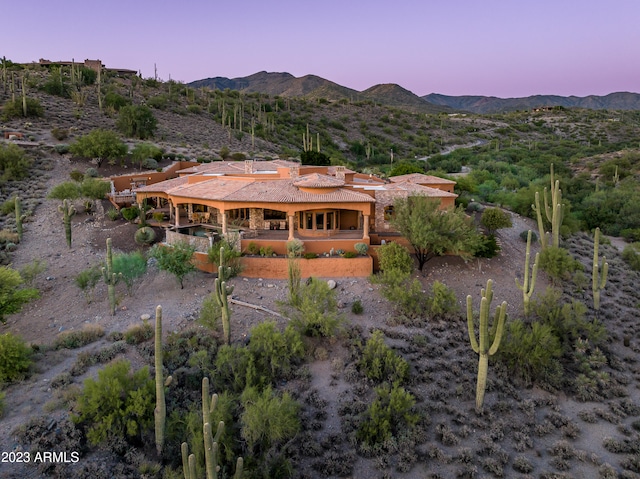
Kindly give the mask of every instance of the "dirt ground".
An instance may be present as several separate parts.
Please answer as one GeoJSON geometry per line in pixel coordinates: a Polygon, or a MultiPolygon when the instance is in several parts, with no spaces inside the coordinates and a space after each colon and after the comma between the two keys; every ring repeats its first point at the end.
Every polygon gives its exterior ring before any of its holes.
{"type": "MultiPolygon", "coordinates": [[[[105,239],[111,237],[116,251],[129,251],[135,248],[133,240],[134,226],[121,221],[113,222],[99,212],[93,215],[79,214],[73,218],[73,247],[67,248],[56,201],[48,200],[37,209],[33,218],[25,226],[24,240],[13,256],[13,267],[19,268],[36,259],[46,260],[47,268],[35,284],[41,291],[41,298],[26,306],[22,312],[9,317],[6,325],[0,326],[0,333],[10,331],[35,344],[50,344],[59,332],[79,329],[88,324],[100,324],[107,332],[120,331],[140,322],[143,314],[153,315],[156,305],[163,305],[164,334],[192,327],[202,327],[195,323],[202,301],[213,289],[213,276],[200,272],[187,276],[184,289],[180,289],[175,279],[151,266],[129,296],[123,284],[117,287],[119,303],[115,316],[109,315],[105,285],[99,284],[95,291],[90,304],[73,281],[79,272],[105,259],[105,239]]],[[[497,258],[474,260],[467,263],[455,257],[435,258],[425,266],[423,275],[416,273],[426,291],[435,279],[454,289],[463,312],[466,294],[472,294],[477,309],[481,290],[489,278],[494,280],[495,305],[505,299],[510,315],[517,316],[522,307],[522,293],[516,286],[514,278],[522,279],[525,244],[519,237],[521,232],[535,226],[531,220],[513,216],[513,227],[497,234],[503,250],[497,258]]],[[[0,451],[16,451],[23,447],[15,434],[16,428],[30,419],[43,414],[57,421],[67,414],[65,410],[48,411],[44,406],[52,397],[51,380],[71,366],[80,350],[49,352],[45,363],[39,361],[36,373],[25,381],[6,388],[6,414],[0,421],[0,451]]],[[[338,300],[348,320],[360,325],[366,333],[375,328],[387,329],[394,312],[367,278],[331,278],[337,281],[338,300]],[[363,303],[365,313],[357,316],[350,313],[350,305],[357,298],[363,303]]],[[[342,377],[336,380],[337,373],[328,359],[310,364],[312,387],[326,403],[327,420],[318,436],[327,438],[340,427],[338,410],[350,388],[342,377]]],[[[233,298],[278,311],[277,301],[287,298],[286,280],[234,278],[233,298]]],[[[615,461],[599,445],[605,435],[615,435],[616,425],[601,421],[595,424],[581,424],[582,435],[578,443],[585,451],[597,450],[599,461],[615,461]]],[[[240,341],[252,326],[271,317],[266,313],[242,306],[232,305],[232,341],[240,341]]],[[[587,405],[534,389],[528,392],[531,398],[574,419],[587,405]]],[[[429,333],[396,325],[393,330],[397,337],[435,333],[435,340],[447,345],[448,335],[467,334],[463,321],[450,325],[435,325],[429,333]]],[[[358,457],[352,478],[375,477],[383,467],[374,460],[358,457]]],[[[435,466],[428,462],[401,476],[408,478],[426,477],[428,471],[440,470],[442,474],[428,477],[450,477],[454,470],[451,466],[435,466]]],[[[57,156],[49,187],[67,176],[73,166],[68,159],[57,156]]],[[[448,372],[433,372],[431,383],[415,387],[427,398],[435,396],[433,385],[445,385],[448,372]]],[[[596,477],[592,463],[580,462],[571,477],[596,477]]],[[[460,400],[462,404],[455,407],[447,400],[438,407],[452,408],[458,415],[473,403],[467,391],[460,400]]],[[[0,464],[0,477],[19,477],[20,469],[15,465],[0,464]]],[[[465,435],[461,446],[476,447],[479,440],[475,434],[465,435]]],[[[536,290],[543,290],[548,282],[539,274],[536,290]]],[[[455,366],[452,379],[460,375],[473,377],[473,372],[461,372],[455,366]]],[[[433,424],[445,416],[441,409],[433,413],[433,424]]],[[[442,448],[431,448],[424,452],[425,457],[438,453],[442,448]]],[[[338,345],[329,357],[344,353],[338,345]]],[[[457,350],[446,351],[445,345],[442,353],[457,355],[457,350]]],[[[542,449],[550,445],[550,439],[544,439],[542,449]]],[[[91,368],[87,374],[95,375],[97,368],[91,368]]],[[[403,341],[394,341],[402,351],[403,341]]],[[[444,360],[433,358],[434,364],[444,360]]],[[[75,379],[79,383],[86,376],[75,379]]],[[[531,462],[542,461],[533,457],[531,462]]]]}

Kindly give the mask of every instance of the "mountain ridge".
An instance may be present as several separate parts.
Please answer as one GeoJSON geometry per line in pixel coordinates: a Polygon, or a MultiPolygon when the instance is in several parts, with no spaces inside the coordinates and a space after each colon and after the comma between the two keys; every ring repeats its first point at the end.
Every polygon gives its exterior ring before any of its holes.
{"type": "Polygon", "coordinates": [[[502,98],[494,96],[470,95],[453,96],[435,93],[419,96],[395,83],[377,84],[363,91],[359,91],[343,86],[319,76],[310,74],[298,78],[287,72],[274,72],[260,71],[248,76],[232,78],[222,77],[212,77],[190,82],[188,86],[196,88],[204,87],[235,90],[247,93],[262,93],[275,96],[292,97],[303,97],[311,99],[370,101],[391,106],[405,108],[416,112],[433,113],[461,111],[482,114],[550,107],[581,108],[597,110],[640,110],[640,94],[631,92],[613,92],[606,95],[571,96],[551,95],[533,95],[525,97],[502,98]]]}

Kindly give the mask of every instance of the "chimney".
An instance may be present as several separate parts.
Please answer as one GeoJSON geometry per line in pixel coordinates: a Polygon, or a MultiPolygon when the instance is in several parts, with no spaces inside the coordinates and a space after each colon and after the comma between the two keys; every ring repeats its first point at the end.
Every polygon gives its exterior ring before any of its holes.
{"type": "Polygon", "coordinates": [[[252,174],[253,172],[253,160],[245,160],[244,165],[244,173],[247,174],[252,174]]]}
{"type": "Polygon", "coordinates": [[[296,178],[299,176],[299,167],[297,164],[296,166],[292,166],[289,168],[290,176],[290,177],[295,179],[296,178]]]}
{"type": "Polygon", "coordinates": [[[335,169],[335,175],[337,179],[345,180],[345,166],[336,166],[335,169]]]}

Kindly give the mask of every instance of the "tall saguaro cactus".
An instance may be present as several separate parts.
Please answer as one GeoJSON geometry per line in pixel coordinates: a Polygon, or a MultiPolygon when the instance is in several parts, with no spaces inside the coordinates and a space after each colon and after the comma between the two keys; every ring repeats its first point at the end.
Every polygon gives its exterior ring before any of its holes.
{"type": "Polygon", "coordinates": [[[23,222],[26,218],[26,215],[23,215],[22,212],[21,201],[19,197],[16,197],[14,201],[15,210],[16,230],[20,242],[22,240],[23,232],[23,222]]]}
{"type": "MultiPolygon", "coordinates": [[[[216,393],[209,397],[209,381],[208,377],[204,377],[202,383],[202,402],[203,426],[205,453],[205,470],[207,479],[218,479],[219,465],[218,466],[219,454],[219,440],[224,431],[225,424],[222,420],[218,424],[215,436],[213,436],[210,420],[211,414],[215,409],[218,397],[216,393]]],[[[197,479],[196,471],[195,456],[188,454],[188,446],[186,442],[182,442],[181,447],[183,474],[185,479],[197,479]]],[[[233,479],[241,479],[243,472],[243,457],[238,457],[236,463],[236,470],[233,479]]]]}
{"type": "Polygon", "coordinates": [[[504,300],[501,305],[497,308],[491,329],[491,335],[489,328],[489,316],[490,304],[493,297],[492,285],[493,281],[489,278],[486,289],[481,289],[481,299],[479,323],[479,340],[476,340],[475,333],[471,295],[467,295],[467,309],[468,331],[472,348],[479,356],[476,396],[476,412],[481,412],[484,400],[488,367],[488,358],[497,352],[503,334],[507,303],[504,300]],[[488,345],[493,335],[493,341],[490,346],[488,345]]]}
{"type": "MultiPolygon", "coordinates": [[[[545,216],[551,225],[551,245],[555,247],[559,247],[559,235],[563,217],[564,204],[562,206],[562,193],[559,184],[559,180],[555,180],[553,164],[550,165],[550,203],[547,188],[543,190],[545,216]]],[[[542,211],[540,207],[539,194],[537,191],[535,197],[535,204],[530,207],[536,212],[541,244],[543,249],[547,247],[548,243],[542,220],[542,211]]]]}
{"type": "Polygon", "coordinates": [[[115,286],[121,276],[121,273],[117,274],[113,272],[112,251],[112,242],[111,238],[107,238],[106,243],[107,250],[106,255],[106,267],[102,267],[103,279],[107,285],[108,293],[108,297],[110,308],[110,315],[115,315],[116,300],[115,295],[115,286]]]}
{"type": "Polygon", "coordinates": [[[154,411],[155,427],[155,438],[158,457],[161,457],[164,445],[166,414],[166,406],[164,389],[165,385],[163,374],[162,328],[162,308],[159,304],[156,308],[155,343],[155,370],[156,392],[156,406],[154,411]]]}
{"type": "Polygon", "coordinates": [[[63,204],[58,207],[58,210],[62,213],[63,217],[63,222],[65,230],[66,241],[69,248],[71,248],[72,244],[72,236],[71,219],[76,212],[75,208],[69,199],[64,199],[63,204]]]}
{"type": "Polygon", "coordinates": [[[214,297],[221,310],[221,318],[223,330],[223,340],[225,344],[230,344],[230,311],[228,303],[228,296],[232,294],[233,290],[233,286],[227,286],[226,281],[230,276],[231,268],[225,265],[224,254],[224,247],[220,247],[220,256],[218,270],[218,278],[215,279],[214,284],[214,297]]]}
{"type": "Polygon", "coordinates": [[[600,292],[605,288],[608,272],[608,264],[605,257],[602,258],[602,264],[599,263],[598,255],[600,230],[597,227],[595,231],[594,244],[593,264],[592,271],[592,289],[594,301],[594,309],[599,311],[600,303],[600,292]]]}
{"type": "Polygon", "coordinates": [[[521,285],[517,278],[515,279],[517,287],[523,292],[523,303],[525,315],[528,315],[530,300],[532,296],[536,282],[538,266],[539,253],[536,254],[531,274],[531,278],[529,275],[530,255],[532,232],[530,229],[527,236],[527,242],[525,259],[523,283],[521,285]]]}

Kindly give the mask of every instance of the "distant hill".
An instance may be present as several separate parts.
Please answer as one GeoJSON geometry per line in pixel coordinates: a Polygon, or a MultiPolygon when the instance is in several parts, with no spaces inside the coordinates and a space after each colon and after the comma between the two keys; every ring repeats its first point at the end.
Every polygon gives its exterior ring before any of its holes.
{"type": "Polygon", "coordinates": [[[292,97],[303,97],[313,99],[323,98],[333,101],[345,100],[356,101],[372,101],[377,103],[401,108],[416,112],[429,113],[435,113],[452,110],[448,107],[429,103],[413,93],[395,84],[376,85],[362,92],[345,87],[315,75],[306,75],[302,77],[295,77],[288,73],[267,72],[263,71],[249,76],[230,79],[222,77],[209,78],[195,81],[188,84],[192,88],[206,87],[223,90],[227,88],[248,93],[263,93],[275,96],[292,97]]]}
{"type": "Polygon", "coordinates": [[[450,107],[455,110],[462,110],[481,114],[520,110],[529,110],[536,108],[560,106],[565,107],[573,107],[589,109],[634,110],[640,110],[640,94],[627,92],[617,92],[602,96],[591,95],[584,97],[571,96],[567,97],[552,95],[537,95],[520,98],[510,98],[504,99],[495,97],[475,96],[448,96],[434,93],[420,97],[431,104],[450,107]]]}
{"type": "Polygon", "coordinates": [[[415,112],[430,113],[461,111],[483,114],[557,106],[593,109],[630,110],[640,110],[640,94],[625,92],[612,93],[605,96],[590,95],[586,97],[547,95],[537,95],[521,98],[504,98],[481,96],[450,96],[434,93],[420,97],[396,84],[382,84],[373,86],[362,92],[345,87],[315,75],[308,75],[297,77],[285,72],[270,72],[262,71],[249,76],[230,79],[225,77],[216,77],[199,80],[189,83],[190,87],[198,88],[205,86],[214,89],[228,89],[251,93],[263,93],[275,96],[292,97],[303,97],[311,99],[323,98],[333,101],[338,101],[344,99],[352,101],[372,101],[376,103],[410,110],[415,112]]]}

